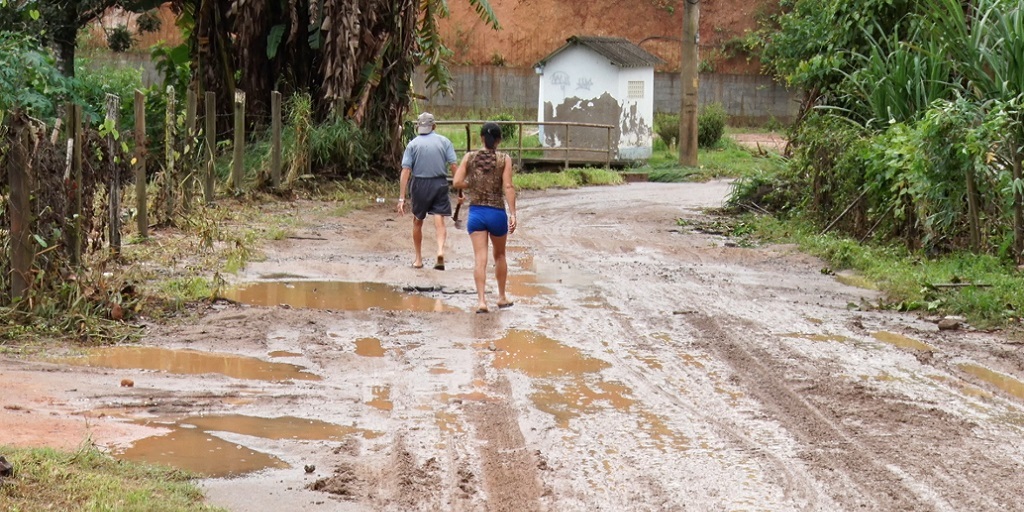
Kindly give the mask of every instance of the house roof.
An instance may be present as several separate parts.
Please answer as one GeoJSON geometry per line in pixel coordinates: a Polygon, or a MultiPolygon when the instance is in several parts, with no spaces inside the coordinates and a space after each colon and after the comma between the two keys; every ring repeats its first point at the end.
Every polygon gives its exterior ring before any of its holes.
{"type": "Polygon", "coordinates": [[[572,36],[566,40],[566,44],[556,50],[539,61],[538,65],[543,66],[557,55],[574,46],[581,45],[586,47],[608,59],[613,65],[624,68],[653,67],[664,63],[660,58],[651,54],[639,46],[624,38],[614,37],[584,36],[572,36]]]}

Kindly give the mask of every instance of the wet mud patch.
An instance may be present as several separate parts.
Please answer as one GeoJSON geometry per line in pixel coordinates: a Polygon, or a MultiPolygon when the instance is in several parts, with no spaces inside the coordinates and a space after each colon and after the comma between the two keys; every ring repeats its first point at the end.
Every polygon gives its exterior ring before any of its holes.
{"type": "Polygon", "coordinates": [[[357,468],[350,464],[342,464],[336,467],[331,477],[321,478],[308,485],[308,489],[326,493],[345,499],[352,500],[357,498],[361,493],[363,482],[359,479],[357,468]]]}
{"type": "Polygon", "coordinates": [[[760,404],[765,414],[777,422],[804,447],[801,456],[825,485],[830,496],[847,507],[886,510],[928,511],[946,507],[957,509],[985,509],[989,500],[1011,501],[1009,490],[992,488],[988,483],[1006,477],[1002,472],[1003,461],[995,463],[984,453],[983,442],[968,434],[975,425],[926,402],[919,402],[898,394],[880,392],[822,367],[814,367],[797,354],[775,356],[742,335],[750,326],[723,326],[715,319],[702,315],[691,315],[686,318],[701,335],[700,345],[732,367],[734,377],[748,395],[760,404]],[[984,493],[961,492],[965,486],[984,488],[984,493]],[[951,477],[958,485],[949,485],[951,477]]]}

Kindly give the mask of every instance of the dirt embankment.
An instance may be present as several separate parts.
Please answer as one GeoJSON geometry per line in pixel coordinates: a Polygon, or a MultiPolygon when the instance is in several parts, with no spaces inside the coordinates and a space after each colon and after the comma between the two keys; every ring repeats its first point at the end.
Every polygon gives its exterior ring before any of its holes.
{"type": "MultiPolygon", "coordinates": [[[[446,44],[453,50],[455,63],[481,65],[497,64],[520,67],[531,67],[538,61],[564,44],[569,36],[580,35],[623,37],[640,45],[666,62],[659,70],[678,71],[680,59],[679,39],[682,31],[682,2],[597,0],[586,2],[568,2],[556,0],[492,0],[491,4],[502,26],[501,30],[495,31],[484,25],[468,2],[451,2],[451,17],[442,21],[441,25],[446,44]],[[677,4],[672,13],[663,8],[667,4],[677,4]]],[[[756,29],[759,18],[778,8],[777,0],[715,0],[701,2],[700,22],[701,58],[712,64],[714,71],[722,73],[756,74],[760,67],[759,62],[738,51],[735,44],[747,31],[756,29]]]]}
{"type": "Polygon", "coordinates": [[[993,333],[937,330],[935,323],[908,314],[860,310],[877,292],[848,286],[820,271],[823,264],[788,247],[743,247],[726,238],[679,227],[675,219],[705,220],[702,208],[720,204],[728,183],[635,185],[523,194],[519,207],[520,230],[509,240],[511,309],[474,315],[471,247],[465,233],[451,229],[446,271],[410,268],[409,218],[396,218],[389,204],[335,218],[331,204],[303,202],[270,206],[302,217],[293,238],[271,243],[265,261],[252,264],[234,281],[264,283],[244,300],[266,306],[218,303],[196,319],[148,327],[143,343],[162,352],[128,353],[91,368],[53,361],[0,358],[2,442],[72,445],[86,438],[121,457],[163,461],[217,476],[202,481],[211,502],[237,510],[878,510],[1024,510],[1018,491],[1024,487],[1024,360],[1018,345],[993,333]]]}

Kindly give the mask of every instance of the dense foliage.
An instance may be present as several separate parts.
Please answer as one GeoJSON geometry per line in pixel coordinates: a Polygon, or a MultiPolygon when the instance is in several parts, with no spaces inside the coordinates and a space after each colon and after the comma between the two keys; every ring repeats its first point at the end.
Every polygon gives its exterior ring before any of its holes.
{"type": "Polygon", "coordinates": [[[808,91],[808,111],[792,133],[792,164],[779,176],[755,176],[739,182],[732,202],[805,213],[826,229],[838,229],[855,236],[902,240],[910,249],[923,249],[932,254],[969,249],[1019,261],[1024,255],[1021,164],[1024,141],[1024,60],[1024,7],[1011,0],[929,0],[921,2],[874,0],[855,2],[797,0],[783,3],[787,10],[774,19],[779,31],[766,40],[765,54],[772,69],[787,81],[808,91]]]}

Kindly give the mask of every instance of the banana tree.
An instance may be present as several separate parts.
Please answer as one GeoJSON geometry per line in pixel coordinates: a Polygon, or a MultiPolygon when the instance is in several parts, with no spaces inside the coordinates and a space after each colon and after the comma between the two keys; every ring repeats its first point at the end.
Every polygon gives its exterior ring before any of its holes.
{"type": "MultiPolygon", "coordinates": [[[[385,166],[396,166],[401,147],[400,126],[411,99],[410,83],[415,66],[424,66],[428,83],[443,90],[450,88],[447,61],[452,52],[442,42],[437,21],[449,15],[446,0],[177,0],[178,10],[195,16],[192,44],[201,90],[217,91],[224,114],[236,87],[247,93],[247,113],[254,119],[265,119],[273,89],[286,93],[308,91],[314,97],[318,116],[338,115],[381,137],[382,143],[378,161],[385,166]]],[[[485,22],[495,29],[500,27],[488,0],[468,0],[485,22]]]]}

